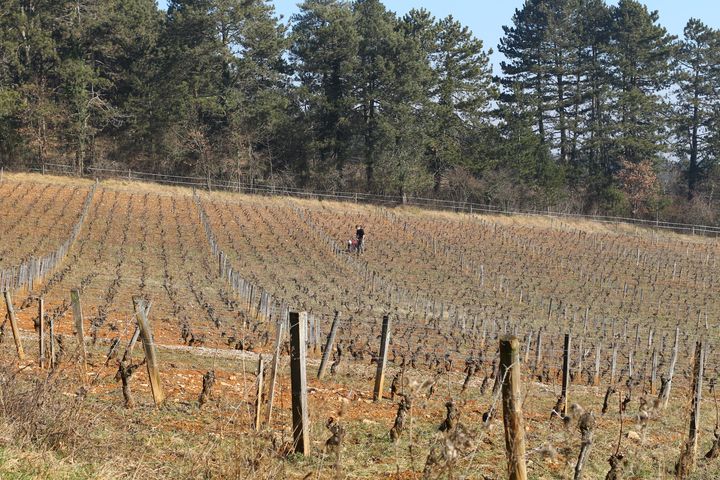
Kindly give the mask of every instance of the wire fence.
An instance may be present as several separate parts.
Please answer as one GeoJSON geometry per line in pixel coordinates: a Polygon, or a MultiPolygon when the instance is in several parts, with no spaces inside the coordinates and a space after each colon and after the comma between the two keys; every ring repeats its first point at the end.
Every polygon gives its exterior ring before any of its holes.
{"type": "MultiPolygon", "coordinates": [[[[548,208],[544,210],[534,209],[512,209],[501,206],[464,201],[450,200],[417,196],[404,196],[336,191],[317,191],[255,182],[251,183],[210,177],[184,176],[106,168],[88,167],[84,175],[94,178],[113,179],[123,179],[211,190],[219,190],[258,195],[285,196],[321,200],[328,200],[388,206],[397,206],[404,205],[452,212],[509,215],[518,215],[573,219],[582,219],[609,224],[627,224],[686,234],[720,237],[720,226],[684,223],[619,216],[582,214],[564,210],[548,208]]],[[[77,170],[73,165],[49,163],[41,165],[32,165],[24,170],[46,174],[77,175],[77,170]]]]}

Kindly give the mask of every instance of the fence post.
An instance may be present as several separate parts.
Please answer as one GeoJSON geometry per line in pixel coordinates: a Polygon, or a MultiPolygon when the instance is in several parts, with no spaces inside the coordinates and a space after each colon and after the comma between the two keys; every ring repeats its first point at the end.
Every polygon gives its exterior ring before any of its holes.
{"type": "Polygon", "coordinates": [[[10,321],[12,333],[18,356],[19,360],[22,361],[24,360],[24,352],[21,341],[19,330],[17,324],[17,320],[13,306],[12,299],[10,291],[6,289],[4,292],[4,296],[6,304],[8,316],[10,321]]]}
{"type": "Polygon", "coordinates": [[[330,332],[329,332],[325,347],[320,365],[318,370],[317,377],[318,379],[322,379],[333,347],[334,341],[339,324],[339,311],[335,311],[334,317],[330,332]]]}
{"type": "Polygon", "coordinates": [[[137,322],[140,328],[140,334],[142,337],[151,389],[154,401],[157,407],[164,403],[165,397],[160,380],[160,376],[155,345],[149,321],[146,313],[148,310],[145,300],[139,297],[134,297],[133,301],[137,322]]]}
{"type": "Polygon", "coordinates": [[[503,414],[505,437],[506,452],[508,464],[508,479],[513,480],[527,480],[525,453],[525,436],[520,388],[521,380],[520,376],[519,343],[517,337],[507,336],[500,339],[500,376],[502,380],[503,414]]]}
{"type": "Polygon", "coordinates": [[[39,366],[41,369],[45,369],[45,333],[44,310],[44,299],[41,295],[38,299],[39,330],[39,366]]]}
{"type": "Polygon", "coordinates": [[[676,478],[681,479],[685,479],[695,470],[698,438],[700,427],[700,408],[702,393],[702,387],[704,368],[704,351],[702,342],[697,341],[695,351],[695,359],[693,373],[693,383],[691,395],[692,405],[692,410],[690,419],[688,439],[681,451],[681,455],[676,466],[676,478]]]}
{"type": "Polygon", "coordinates": [[[566,415],[568,402],[568,388],[570,380],[570,356],[571,334],[565,334],[564,342],[563,355],[562,389],[561,394],[562,402],[561,409],[561,413],[563,417],[566,415]]]}
{"type": "Polygon", "coordinates": [[[268,406],[267,410],[266,423],[270,426],[271,420],[275,393],[275,389],[282,343],[283,333],[285,326],[285,322],[281,320],[276,322],[276,335],[274,351],[271,366],[268,399],[268,406]]]}
{"type": "Polygon", "coordinates": [[[376,375],[373,396],[373,400],[376,402],[382,400],[382,395],[389,344],[390,336],[390,328],[391,324],[389,315],[385,315],[383,318],[381,338],[381,343],[378,358],[376,375]]]}
{"type": "Polygon", "coordinates": [[[261,416],[262,402],[263,396],[264,364],[264,360],[260,354],[258,362],[256,393],[255,415],[254,422],[254,427],[255,431],[260,431],[261,416]]]}
{"type": "Polygon", "coordinates": [[[306,376],[306,359],[307,315],[302,316],[296,312],[289,312],[291,357],[291,377],[293,432],[293,443],[295,451],[307,456],[310,452],[309,419],[306,376]]]}
{"type": "Polygon", "coordinates": [[[85,346],[83,318],[79,290],[77,289],[71,289],[71,301],[73,309],[73,315],[75,323],[75,329],[79,345],[82,363],[82,367],[83,383],[86,383],[87,379],[87,355],[85,346]]]}

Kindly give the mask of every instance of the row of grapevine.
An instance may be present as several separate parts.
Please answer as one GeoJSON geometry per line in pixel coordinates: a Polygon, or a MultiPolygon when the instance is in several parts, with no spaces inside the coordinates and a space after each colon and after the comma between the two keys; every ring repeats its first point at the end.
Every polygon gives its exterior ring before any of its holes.
{"type": "Polygon", "coordinates": [[[54,251],[39,258],[32,257],[19,265],[1,270],[0,273],[0,290],[16,290],[25,287],[32,289],[33,283],[37,280],[45,278],[45,276],[54,271],[56,268],[64,259],[77,238],[84,222],[95,192],[97,184],[91,188],[86,197],[79,217],[67,239],[54,251]]]}

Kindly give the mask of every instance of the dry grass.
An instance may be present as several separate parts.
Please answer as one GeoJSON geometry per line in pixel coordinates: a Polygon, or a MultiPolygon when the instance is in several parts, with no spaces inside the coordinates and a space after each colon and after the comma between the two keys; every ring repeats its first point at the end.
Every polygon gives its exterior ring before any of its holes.
{"type": "Polygon", "coordinates": [[[48,184],[68,186],[81,186],[88,187],[95,183],[94,180],[70,176],[66,176],[44,175],[36,173],[26,173],[4,172],[3,176],[3,180],[14,182],[27,183],[33,183],[48,184]]]}
{"type": "MultiPolygon", "coordinates": [[[[0,478],[39,479],[102,479],[221,478],[240,479],[421,478],[430,449],[446,440],[436,432],[445,415],[444,404],[448,398],[455,398],[468,441],[453,463],[454,478],[505,479],[504,439],[501,413],[485,429],[480,418],[494,399],[479,393],[480,378],[473,378],[466,393],[460,393],[463,376],[455,372],[440,379],[430,400],[422,391],[414,393],[411,417],[397,445],[388,438],[398,404],[387,399],[377,405],[371,401],[372,365],[346,365],[324,383],[310,379],[311,457],[289,456],[290,422],[287,364],[281,372],[273,429],[255,433],[251,427],[255,363],[228,359],[216,362],[179,350],[162,358],[163,382],[170,392],[177,381],[188,386],[187,390],[171,393],[168,404],[159,410],[153,407],[144,370],[131,380],[139,407],[129,410],[123,408],[118,384],[112,380],[113,369],[99,367],[104,348],[90,349],[90,360],[98,376],[85,395],[78,396],[78,373],[69,361],[57,375],[49,378],[36,369],[18,369],[7,363],[0,367],[1,416],[0,427],[0,478]],[[347,432],[338,471],[334,457],[322,449],[330,433],[325,427],[327,417],[340,415],[347,432]],[[200,410],[196,405],[203,372],[215,367],[218,377],[214,398],[200,410]],[[244,392],[234,390],[234,385],[245,385],[244,392]]],[[[639,396],[635,397],[623,419],[622,452],[628,457],[624,478],[669,479],[687,429],[687,402],[682,389],[677,390],[666,413],[653,412],[642,441],[632,437],[643,433],[637,417],[639,396]]],[[[557,397],[557,386],[527,382],[523,391],[530,479],[571,478],[581,439],[573,421],[566,427],[560,419],[548,415],[557,397]]],[[[604,416],[598,414],[604,393],[601,389],[573,386],[570,400],[597,414],[596,436],[584,478],[603,478],[608,468],[606,458],[616,449],[620,425],[617,407],[604,416]]],[[[712,398],[704,403],[699,457],[708,450],[712,436],[712,398]]],[[[719,478],[720,462],[699,460],[695,479],[719,478]]],[[[417,384],[433,376],[428,372],[408,371],[409,384],[417,384]]],[[[426,478],[448,478],[448,472],[436,467],[426,478]]],[[[4,359],[12,357],[12,346],[5,342],[0,348],[4,359]]]]}

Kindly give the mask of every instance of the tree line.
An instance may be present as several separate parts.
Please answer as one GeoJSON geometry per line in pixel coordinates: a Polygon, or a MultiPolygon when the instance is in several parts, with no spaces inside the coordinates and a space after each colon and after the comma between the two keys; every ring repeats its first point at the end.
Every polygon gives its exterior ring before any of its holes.
{"type": "Polygon", "coordinates": [[[399,17],[378,0],[305,0],[291,19],[278,18],[271,2],[260,0],[172,0],[164,12],[151,0],[0,0],[0,162],[8,167],[55,162],[71,163],[81,172],[94,165],[329,190],[355,190],[400,195],[426,195],[518,207],[561,205],[571,210],[622,213],[709,222],[719,221],[715,189],[720,177],[717,159],[720,149],[720,33],[697,19],[689,20],[681,37],[671,36],[661,24],[659,13],[634,0],[609,5],[603,0],[527,0],[510,18],[497,48],[504,56],[499,72],[492,72],[489,49],[463,24],[451,16],[439,19],[419,8],[399,17]]]}

